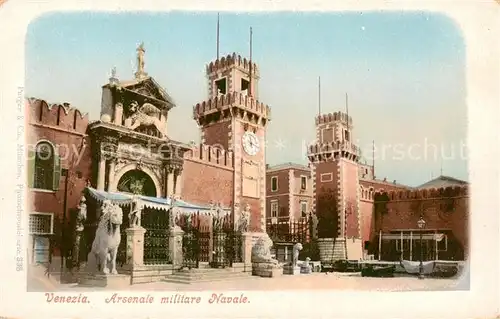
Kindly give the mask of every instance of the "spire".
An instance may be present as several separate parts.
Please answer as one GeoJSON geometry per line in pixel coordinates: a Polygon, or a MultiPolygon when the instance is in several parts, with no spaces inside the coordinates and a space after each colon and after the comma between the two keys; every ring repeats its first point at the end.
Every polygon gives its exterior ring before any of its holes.
{"type": "Polygon", "coordinates": [[[144,44],[142,41],[141,44],[137,47],[136,52],[137,50],[137,70],[135,74],[136,79],[142,79],[147,76],[147,74],[144,69],[145,69],[145,64],[144,57],[145,53],[144,44]]]}

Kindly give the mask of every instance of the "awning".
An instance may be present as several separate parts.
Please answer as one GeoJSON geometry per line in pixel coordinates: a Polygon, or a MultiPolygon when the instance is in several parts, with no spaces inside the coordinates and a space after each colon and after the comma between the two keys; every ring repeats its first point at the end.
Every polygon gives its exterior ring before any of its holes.
{"type": "MultiPolygon", "coordinates": [[[[385,240],[401,240],[402,237],[405,240],[410,240],[408,239],[412,238],[412,240],[420,240],[420,234],[417,232],[411,236],[407,233],[403,233],[403,235],[399,234],[382,234],[382,239],[385,240]]],[[[438,233],[434,234],[422,234],[422,240],[434,240],[439,242],[445,238],[445,234],[441,233],[438,233]]]]}
{"type": "MultiPolygon", "coordinates": [[[[139,200],[139,203],[144,207],[163,210],[168,210],[174,207],[179,209],[182,213],[200,213],[208,215],[212,215],[214,212],[214,206],[203,206],[189,203],[183,200],[177,199],[152,197],[140,195],[136,195],[139,200]]],[[[87,186],[87,193],[101,204],[104,200],[108,200],[115,204],[122,206],[131,205],[135,195],[125,193],[115,192],[109,192],[98,190],[87,186]]],[[[229,208],[222,208],[224,215],[230,214],[231,209],[229,208]]]]}

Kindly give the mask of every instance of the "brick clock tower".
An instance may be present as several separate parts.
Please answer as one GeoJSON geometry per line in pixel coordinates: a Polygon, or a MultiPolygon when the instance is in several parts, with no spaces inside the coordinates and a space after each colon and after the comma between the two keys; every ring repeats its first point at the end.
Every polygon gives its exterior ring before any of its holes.
{"type": "Polygon", "coordinates": [[[233,152],[234,158],[234,176],[233,207],[234,221],[238,220],[242,210],[250,209],[250,231],[259,232],[265,232],[265,198],[266,194],[265,179],[265,158],[266,126],[270,119],[270,107],[258,101],[258,84],[260,77],[257,65],[236,54],[232,54],[212,62],[205,68],[208,82],[208,100],[198,103],[194,108],[194,118],[200,127],[202,144],[209,145],[214,149],[218,148],[233,152]]]}
{"type": "Polygon", "coordinates": [[[337,230],[331,230],[330,234],[337,235],[334,239],[334,258],[339,259],[359,260],[363,255],[359,195],[359,183],[358,170],[359,150],[357,146],[353,144],[352,131],[352,118],[341,112],[316,116],[316,143],[309,148],[308,158],[312,164],[314,197],[313,204],[317,215],[321,218],[321,214],[337,214],[332,217],[334,221],[331,225],[337,230]],[[336,206],[336,212],[331,211],[328,206],[336,206]],[[329,197],[332,203],[327,202],[329,197]]]}

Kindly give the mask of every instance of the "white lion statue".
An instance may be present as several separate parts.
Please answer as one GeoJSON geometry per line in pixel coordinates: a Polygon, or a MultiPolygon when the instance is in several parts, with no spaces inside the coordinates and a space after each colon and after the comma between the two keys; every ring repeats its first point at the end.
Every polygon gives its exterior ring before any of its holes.
{"type": "Polygon", "coordinates": [[[139,108],[137,101],[132,101],[130,105],[129,109],[132,114],[130,117],[131,123],[129,127],[132,130],[134,130],[140,126],[155,126],[160,133],[163,138],[165,135],[165,124],[161,122],[159,118],[160,110],[153,105],[149,103],[145,103],[139,108]]]}
{"type": "Polygon", "coordinates": [[[252,249],[252,254],[251,258],[252,262],[257,263],[269,263],[277,265],[278,263],[277,259],[272,258],[270,250],[273,244],[272,240],[267,235],[263,235],[265,236],[260,237],[252,249]]]}
{"type": "Polygon", "coordinates": [[[118,205],[114,205],[108,200],[104,200],[102,207],[102,211],[95,237],[93,242],[91,251],[88,256],[88,263],[89,269],[92,273],[96,270],[101,271],[105,274],[117,274],[116,265],[116,258],[119,245],[121,241],[120,225],[122,224],[123,214],[122,210],[118,205]],[[111,262],[111,269],[107,267],[108,262],[111,262]]]}
{"type": "Polygon", "coordinates": [[[293,247],[292,265],[295,266],[293,267],[297,266],[297,264],[299,257],[299,253],[303,248],[302,244],[300,243],[296,243],[293,247]]]}

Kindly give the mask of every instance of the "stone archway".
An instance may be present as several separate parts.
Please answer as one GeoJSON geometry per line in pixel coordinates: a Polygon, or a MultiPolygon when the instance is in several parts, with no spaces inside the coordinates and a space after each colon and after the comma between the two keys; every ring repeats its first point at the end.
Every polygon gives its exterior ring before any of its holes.
{"type": "Polygon", "coordinates": [[[144,196],[155,197],[157,196],[158,190],[152,178],[146,172],[137,169],[133,169],[128,171],[123,174],[118,181],[116,188],[119,192],[123,192],[144,195],[144,196]]]}
{"type": "Polygon", "coordinates": [[[114,192],[118,191],[118,186],[122,177],[130,171],[140,171],[147,175],[152,181],[154,185],[156,195],[153,197],[161,197],[162,191],[162,185],[157,174],[153,170],[146,166],[142,166],[139,170],[136,163],[130,163],[118,169],[115,174],[111,184],[109,186],[109,191],[114,192]]]}

